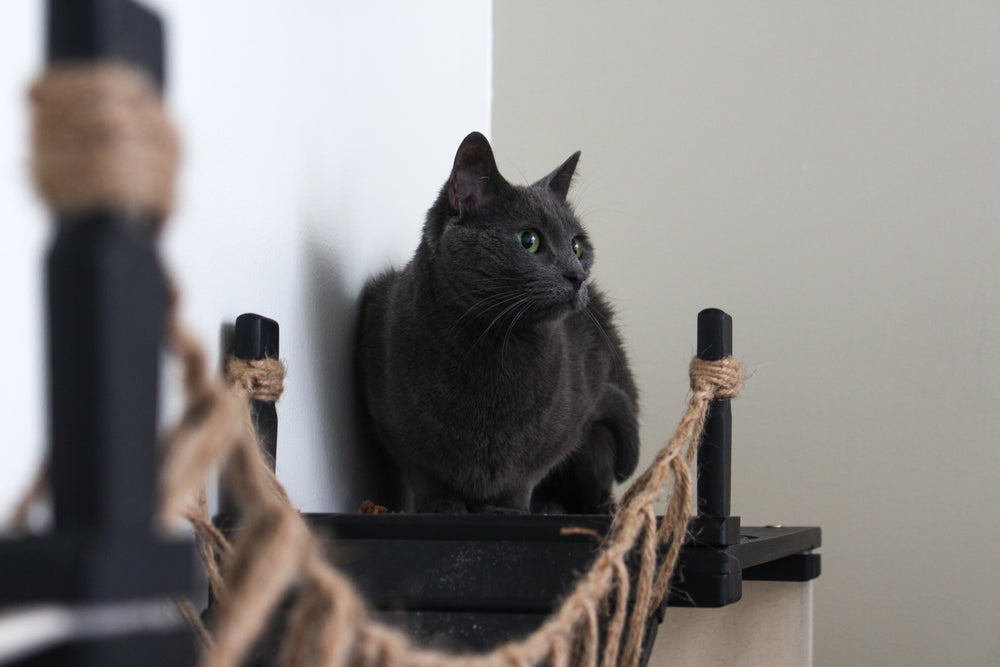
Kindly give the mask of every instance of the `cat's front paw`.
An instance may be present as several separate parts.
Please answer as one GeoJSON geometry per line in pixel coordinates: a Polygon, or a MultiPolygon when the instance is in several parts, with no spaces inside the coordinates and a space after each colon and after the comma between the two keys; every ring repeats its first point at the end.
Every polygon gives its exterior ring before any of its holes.
{"type": "Polygon", "coordinates": [[[556,515],[564,515],[569,513],[563,503],[554,497],[542,496],[532,498],[531,513],[535,514],[556,515]]]}

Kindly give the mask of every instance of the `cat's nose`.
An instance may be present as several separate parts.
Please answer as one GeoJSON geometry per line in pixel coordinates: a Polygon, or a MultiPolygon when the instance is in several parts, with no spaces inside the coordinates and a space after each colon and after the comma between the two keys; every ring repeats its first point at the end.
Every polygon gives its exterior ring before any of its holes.
{"type": "Polygon", "coordinates": [[[582,272],[577,271],[575,272],[570,271],[564,273],[564,277],[572,284],[574,290],[578,290],[581,286],[586,278],[586,275],[582,272]]]}

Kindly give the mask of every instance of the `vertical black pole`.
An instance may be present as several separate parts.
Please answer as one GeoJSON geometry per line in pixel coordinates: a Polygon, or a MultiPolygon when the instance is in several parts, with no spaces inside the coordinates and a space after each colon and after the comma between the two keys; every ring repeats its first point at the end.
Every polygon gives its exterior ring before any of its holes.
{"type": "MultiPolygon", "coordinates": [[[[238,317],[235,324],[234,339],[234,357],[245,360],[258,360],[266,358],[277,359],[279,355],[279,326],[275,320],[251,313],[246,313],[238,317]]],[[[254,424],[260,441],[264,449],[268,454],[273,467],[276,456],[277,436],[277,415],[274,402],[253,400],[251,405],[254,424]]]]}
{"type": "MultiPolygon", "coordinates": [[[[242,360],[258,360],[266,358],[278,359],[279,353],[279,327],[276,321],[256,314],[246,313],[238,317],[235,323],[233,338],[233,356],[242,360]]],[[[278,421],[274,402],[252,399],[251,404],[251,416],[261,445],[268,456],[272,471],[274,471],[276,455],[278,421]]],[[[224,478],[220,482],[219,512],[215,522],[222,528],[230,528],[237,519],[237,511],[232,497],[227,491],[224,478]]]]}
{"type": "Polygon", "coordinates": [[[112,534],[151,529],[156,489],[156,412],[158,388],[158,361],[164,321],[165,291],[149,231],[129,223],[118,213],[106,212],[72,223],[57,237],[48,259],[51,468],[56,530],[112,534]]]}
{"type": "MultiPolygon", "coordinates": [[[[95,531],[112,534],[135,530],[149,531],[155,508],[156,476],[156,411],[158,399],[159,361],[166,303],[165,284],[157,259],[153,234],[148,225],[130,220],[119,211],[105,210],[58,222],[59,231],[48,256],[49,379],[51,464],[56,530],[61,531],[95,531]]],[[[159,19],[133,3],[122,0],[68,2],[50,1],[48,9],[47,55],[49,63],[111,59],[124,60],[163,82],[163,35],[159,19]]]]}
{"type": "Polygon", "coordinates": [[[162,24],[158,16],[132,0],[49,0],[47,4],[47,18],[46,59],[49,64],[99,60],[110,60],[127,63],[144,71],[163,89],[165,81],[164,38],[162,24]]]}
{"type": "MultiPolygon", "coordinates": [[[[55,524],[51,535],[0,545],[0,570],[5,572],[0,599],[5,604],[33,601],[70,601],[84,608],[103,603],[124,608],[161,608],[164,597],[193,590],[193,553],[190,540],[167,540],[153,533],[157,491],[157,413],[160,357],[167,299],[156,248],[155,233],[147,222],[110,207],[70,216],[61,214],[47,260],[48,377],[50,464],[55,524]]],[[[130,0],[50,0],[47,5],[47,63],[121,61],[147,73],[163,86],[163,32],[159,17],[130,0]]],[[[19,664],[62,665],[142,664],[151,666],[194,664],[194,644],[188,629],[168,615],[116,634],[116,628],[134,622],[127,611],[116,624],[35,656],[19,664]]]]}
{"type": "MultiPolygon", "coordinates": [[[[698,455],[698,499],[701,529],[699,537],[700,541],[724,545],[736,543],[739,538],[739,517],[731,517],[731,449],[732,417],[729,399],[716,399],[711,405],[698,455]]],[[[717,361],[732,355],[732,318],[722,310],[711,308],[700,312],[698,316],[698,357],[707,361],[717,361]]]]}
{"type": "MultiPolygon", "coordinates": [[[[698,491],[700,510],[704,515],[717,518],[729,516],[731,500],[730,490],[731,476],[731,435],[732,419],[729,399],[717,399],[711,405],[698,458],[698,491]]],[[[732,318],[726,313],[718,309],[705,309],[698,314],[698,357],[706,361],[716,361],[732,355],[732,318]]]]}

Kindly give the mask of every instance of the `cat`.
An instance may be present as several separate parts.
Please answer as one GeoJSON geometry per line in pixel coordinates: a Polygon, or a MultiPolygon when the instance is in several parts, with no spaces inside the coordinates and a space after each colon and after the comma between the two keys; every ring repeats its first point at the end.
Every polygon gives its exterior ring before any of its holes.
{"type": "Polygon", "coordinates": [[[369,280],[362,293],[356,354],[358,390],[374,438],[395,463],[404,486],[404,509],[417,512],[608,513],[614,508],[612,483],[625,480],[636,467],[639,452],[637,391],[608,302],[588,279],[595,254],[590,240],[566,199],[580,154],[575,153],[549,175],[530,186],[513,186],[500,175],[488,140],[474,131],[459,145],[451,174],[427,215],[420,243],[412,260],[402,270],[390,270],[369,280]]]}

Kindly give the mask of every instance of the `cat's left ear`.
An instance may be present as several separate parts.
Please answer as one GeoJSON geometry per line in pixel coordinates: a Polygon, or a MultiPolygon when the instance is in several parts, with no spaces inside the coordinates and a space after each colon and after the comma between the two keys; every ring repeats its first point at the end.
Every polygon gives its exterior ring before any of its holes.
{"type": "Polygon", "coordinates": [[[473,132],[464,139],[457,152],[448,185],[451,208],[460,214],[480,210],[499,190],[503,181],[498,171],[492,149],[485,136],[478,132],[473,132]]]}
{"type": "Polygon", "coordinates": [[[565,203],[581,152],[577,151],[572,155],[561,165],[547,176],[535,184],[546,188],[560,201],[565,203]]]}

